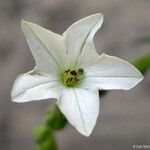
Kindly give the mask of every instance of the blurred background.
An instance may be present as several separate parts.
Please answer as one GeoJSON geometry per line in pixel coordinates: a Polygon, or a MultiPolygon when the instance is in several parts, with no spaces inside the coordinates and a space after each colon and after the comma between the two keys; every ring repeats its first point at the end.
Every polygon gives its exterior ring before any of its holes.
{"type": "MultiPolygon", "coordinates": [[[[32,135],[32,128],[36,125],[42,122],[45,111],[49,105],[53,105],[55,101],[51,100],[18,104],[10,101],[10,93],[12,85],[17,75],[24,73],[32,69],[35,65],[34,61],[20,28],[21,19],[34,22],[57,33],[62,34],[64,30],[74,22],[93,13],[102,12],[104,15],[104,24],[95,37],[95,44],[100,55],[103,52],[110,55],[114,55],[123,59],[130,61],[141,56],[147,55],[150,51],[150,44],[139,45],[134,43],[134,39],[141,37],[150,35],[150,0],[67,0],[0,0],[0,150],[33,150],[35,145],[32,135]]],[[[149,78],[150,72],[147,72],[143,81],[130,91],[111,91],[105,96],[101,98],[101,104],[100,115],[93,133],[89,138],[84,137],[77,132],[70,124],[63,130],[56,133],[56,137],[59,150],[101,150],[129,150],[133,149],[133,145],[150,145],[150,76],[149,78]]]]}

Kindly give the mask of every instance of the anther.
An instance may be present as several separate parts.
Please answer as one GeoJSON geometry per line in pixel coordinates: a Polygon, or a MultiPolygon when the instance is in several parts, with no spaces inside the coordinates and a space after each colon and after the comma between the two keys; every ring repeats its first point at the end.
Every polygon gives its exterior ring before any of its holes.
{"type": "Polygon", "coordinates": [[[78,68],[78,73],[79,75],[83,75],[84,71],[81,67],[79,70],[78,68]]]}
{"type": "Polygon", "coordinates": [[[70,70],[71,69],[69,69],[64,72],[67,74],[68,74],[70,70]]]}
{"type": "Polygon", "coordinates": [[[71,70],[73,71],[70,71],[70,74],[74,76],[77,76],[77,72],[75,70],[71,70]]]}

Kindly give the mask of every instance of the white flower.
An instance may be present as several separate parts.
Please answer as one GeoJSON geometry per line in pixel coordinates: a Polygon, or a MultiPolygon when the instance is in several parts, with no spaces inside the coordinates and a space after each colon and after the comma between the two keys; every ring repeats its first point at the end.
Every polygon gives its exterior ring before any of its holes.
{"type": "Polygon", "coordinates": [[[22,21],[22,29],[35,60],[36,66],[33,71],[27,73],[19,76],[16,80],[13,86],[11,94],[12,101],[17,102],[26,102],[36,100],[46,99],[51,98],[57,99],[57,105],[68,120],[80,133],[86,136],[90,135],[96,123],[97,118],[99,113],[99,97],[98,90],[102,89],[106,90],[113,89],[119,89],[128,90],[130,89],[140,82],[143,78],[142,74],[132,65],[125,61],[113,56],[109,56],[105,54],[99,55],[95,49],[94,45],[93,38],[97,30],[101,27],[103,20],[103,14],[95,14],[78,21],[72,25],[61,35],[56,34],[50,31],[30,22],[22,21]]]}

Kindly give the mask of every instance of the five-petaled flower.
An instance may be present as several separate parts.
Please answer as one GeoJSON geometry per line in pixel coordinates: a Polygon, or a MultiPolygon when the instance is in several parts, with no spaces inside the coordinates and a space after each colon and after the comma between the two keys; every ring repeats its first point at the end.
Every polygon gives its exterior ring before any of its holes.
{"type": "Polygon", "coordinates": [[[130,89],[140,82],[143,78],[142,74],[132,65],[125,61],[113,56],[109,56],[105,54],[99,55],[95,49],[94,45],[93,38],[97,30],[101,27],[103,20],[103,15],[99,13],[87,17],[78,21],[69,27],[62,35],[56,34],[50,31],[30,22],[23,21],[21,26],[36,63],[36,67],[31,71],[25,74],[19,76],[14,83],[11,94],[12,101],[17,102],[26,102],[36,100],[46,99],[51,98],[57,99],[57,105],[68,120],[80,133],[86,136],[90,135],[96,123],[97,118],[99,113],[99,95],[98,90],[105,89],[103,90],[118,89],[128,90],[130,89]]]}

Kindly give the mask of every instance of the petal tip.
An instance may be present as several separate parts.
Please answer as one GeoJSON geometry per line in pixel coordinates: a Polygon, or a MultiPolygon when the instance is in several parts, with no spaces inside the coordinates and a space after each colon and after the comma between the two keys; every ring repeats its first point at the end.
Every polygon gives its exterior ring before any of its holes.
{"type": "Polygon", "coordinates": [[[96,13],[89,16],[96,16],[99,17],[97,16],[102,17],[105,15],[103,14],[99,12],[100,13],[96,13]]]}
{"type": "Polygon", "coordinates": [[[24,31],[28,24],[28,22],[24,20],[21,20],[21,27],[22,31],[24,31]]]}
{"type": "Polygon", "coordinates": [[[25,27],[26,28],[30,26],[31,26],[31,22],[25,21],[27,20],[22,19],[21,22],[21,27],[23,31],[25,27]]]}
{"type": "Polygon", "coordinates": [[[95,14],[103,19],[104,18],[104,14],[100,13],[95,14]]]}
{"type": "Polygon", "coordinates": [[[19,100],[18,102],[17,97],[15,93],[14,87],[13,86],[11,93],[11,100],[12,102],[16,102],[19,103],[19,100]]]}
{"type": "Polygon", "coordinates": [[[140,71],[138,69],[139,73],[139,82],[138,83],[142,81],[144,78],[144,77],[140,71]]]}
{"type": "Polygon", "coordinates": [[[90,136],[92,132],[91,130],[91,132],[87,132],[83,134],[84,136],[89,137],[90,137],[90,136]]]}
{"type": "Polygon", "coordinates": [[[90,137],[91,133],[92,135],[93,129],[92,127],[92,130],[83,130],[81,131],[80,129],[80,131],[77,129],[81,135],[85,136],[86,137],[90,137]]]}
{"type": "Polygon", "coordinates": [[[94,17],[98,19],[99,20],[101,21],[99,22],[103,22],[104,16],[102,13],[98,13],[91,15],[86,18],[90,17],[93,18],[94,17]]]}
{"type": "Polygon", "coordinates": [[[28,23],[28,22],[23,19],[21,21],[21,26],[28,23]]]}
{"type": "Polygon", "coordinates": [[[11,98],[12,103],[13,102],[18,103],[20,102],[16,100],[17,99],[11,98]]]}

